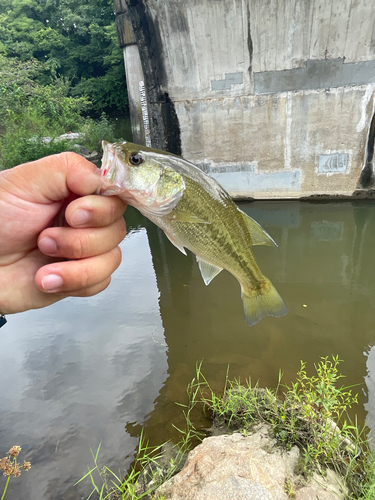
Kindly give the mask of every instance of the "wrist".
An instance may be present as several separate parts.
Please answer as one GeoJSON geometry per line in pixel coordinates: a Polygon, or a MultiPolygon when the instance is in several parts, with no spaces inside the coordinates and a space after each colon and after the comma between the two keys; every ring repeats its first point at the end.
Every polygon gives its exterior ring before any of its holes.
{"type": "Polygon", "coordinates": [[[0,313],[0,328],[6,324],[7,322],[7,321],[4,315],[0,313]]]}

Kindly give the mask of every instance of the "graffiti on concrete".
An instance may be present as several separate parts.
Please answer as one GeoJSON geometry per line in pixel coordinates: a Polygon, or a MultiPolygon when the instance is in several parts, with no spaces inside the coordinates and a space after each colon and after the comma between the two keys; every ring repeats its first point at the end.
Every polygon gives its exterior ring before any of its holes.
{"type": "Polygon", "coordinates": [[[344,173],[347,171],[349,160],[349,153],[335,153],[333,154],[319,155],[318,173],[344,173]]]}

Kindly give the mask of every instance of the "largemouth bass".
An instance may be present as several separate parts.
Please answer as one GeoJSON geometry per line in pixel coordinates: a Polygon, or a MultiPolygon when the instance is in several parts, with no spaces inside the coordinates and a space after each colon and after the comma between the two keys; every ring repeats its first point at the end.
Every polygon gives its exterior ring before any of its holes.
{"type": "Polygon", "coordinates": [[[101,171],[102,185],[98,194],[119,196],[122,200],[133,206],[163,230],[167,237],[186,256],[186,249],[192,251],[196,256],[203,279],[206,285],[224,268],[236,277],[240,284],[245,317],[248,324],[253,326],[266,315],[278,317],[285,315],[288,311],[284,302],[270,281],[261,273],[251,249],[252,245],[276,245],[272,238],[257,223],[238,208],[227,193],[216,181],[191,163],[177,156],[128,142],[110,144],[103,140],[103,155],[101,171]]]}

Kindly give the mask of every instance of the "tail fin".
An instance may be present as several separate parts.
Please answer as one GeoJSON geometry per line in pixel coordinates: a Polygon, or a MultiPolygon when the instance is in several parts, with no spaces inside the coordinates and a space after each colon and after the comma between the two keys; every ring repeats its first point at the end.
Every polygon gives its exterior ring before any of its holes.
{"type": "Polygon", "coordinates": [[[267,285],[264,290],[264,292],[257,295],[251,294],[246,294],[245,290],[241,287],[243,305],[246,322],[247,322],[249,326],[253,326],[264,317],[267,316],[281,317],[288,313],[288,308],[271,282],[267,281],[267,285]]]}

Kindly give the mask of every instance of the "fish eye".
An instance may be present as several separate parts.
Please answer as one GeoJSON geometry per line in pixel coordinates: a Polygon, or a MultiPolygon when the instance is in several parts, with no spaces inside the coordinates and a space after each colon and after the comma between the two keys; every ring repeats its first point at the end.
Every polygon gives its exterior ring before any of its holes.
{"type": "Polygon", "coordinates": [[[131,153],[129,156],[129,160],[132,165],[136,166],[140,165],[143,161],[143,160],[142,156],[138,153],[131,153]]]}

